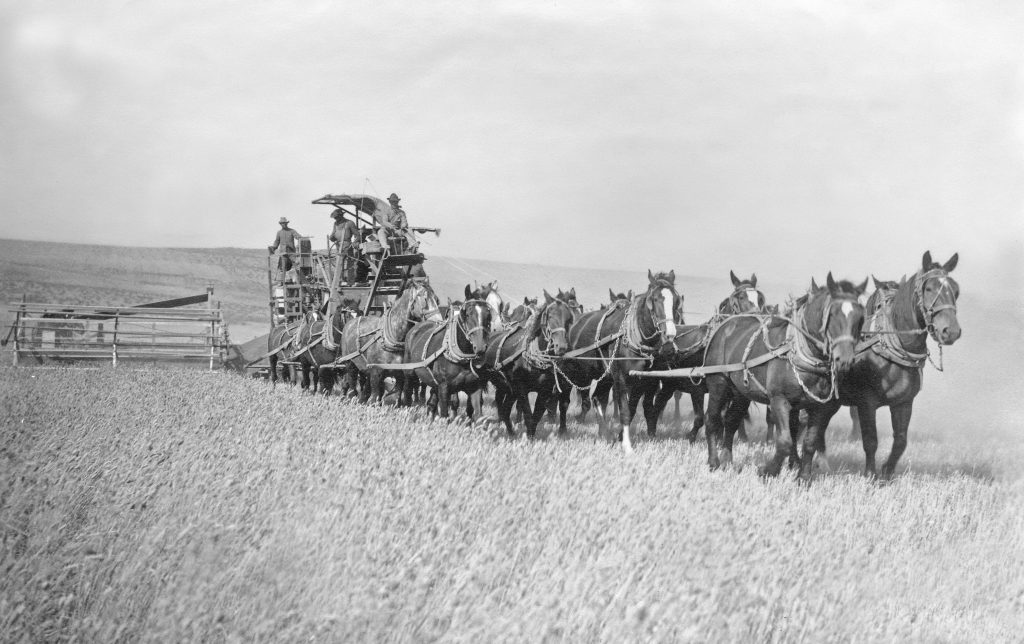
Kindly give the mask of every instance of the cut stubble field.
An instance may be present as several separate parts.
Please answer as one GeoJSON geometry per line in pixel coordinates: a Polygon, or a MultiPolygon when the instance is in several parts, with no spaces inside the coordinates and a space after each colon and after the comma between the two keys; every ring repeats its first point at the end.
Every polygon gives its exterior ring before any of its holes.
{"type": "Polygon", "coordinates": [[[528,442],[456,423],[429,422],[422,411],[360,406],[228,374],[135,369],[0,369],[0,530],[0,633],[11,640],[158,641],[339,641],[1013,641],[1024,629],[1024,486],[1018,474],[1022,454],[998,440],[977,446],[967,439],[913,440],[904,468],[890,485],[879,485],[860,476],[860,447],[829,437],[833,471],[819,474],[811,486],[799,486],[789,474],[764,482],[754,472],[765,448],[745,445],[737,455],[742,471],[708,472],[704,444],[689,445],[676,437],[640,441],[632,456],[596,437],[593,425],[570,425],[572,439],[528,442]]]}

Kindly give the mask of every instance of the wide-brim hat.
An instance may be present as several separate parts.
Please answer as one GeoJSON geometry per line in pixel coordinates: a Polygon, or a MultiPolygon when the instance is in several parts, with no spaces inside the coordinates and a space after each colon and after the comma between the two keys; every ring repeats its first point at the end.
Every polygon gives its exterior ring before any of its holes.
{"type": "Polygon", "coordinates": [[[400,200],[399,196],[395,193],[391,193],[391,194],[388,198],[389,203],[390,202],[396,202],[400,201],[400,200]]]}
{"type": "Polygon", "coordinates": [[[336,218],[344,215],[345,211],[344,210],[340,208],[335,208],[330,214],[330,216],[336,218]]]}
{"type": "Polygon", "coordinates": [[[281,217],[279,220],[279,224],[288,224],[289,222],[289,220],[285,217],[281,217]]]}

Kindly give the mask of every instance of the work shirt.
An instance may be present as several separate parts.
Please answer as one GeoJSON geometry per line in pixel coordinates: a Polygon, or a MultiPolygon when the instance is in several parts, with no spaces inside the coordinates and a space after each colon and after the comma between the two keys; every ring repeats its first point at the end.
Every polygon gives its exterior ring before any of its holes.
{"type": "Polygon", "coordinates": [[[354,222],[347,220],[340,220],[335,223],[334,227],[329,239],[334,242],[339,242],[341,252],[347,251],[354,237],[357,243],[359,239],[358,228],[354,222]]]}
{"type": "Polygon", "coordinates": [[[280,253],[287,254],[295,253],[298,245],[298,238],[302,236],[295,230],[287,227],[277,231],[277,234],[274,242],[270,247],[271,252],[280,249],[280,253]]]}

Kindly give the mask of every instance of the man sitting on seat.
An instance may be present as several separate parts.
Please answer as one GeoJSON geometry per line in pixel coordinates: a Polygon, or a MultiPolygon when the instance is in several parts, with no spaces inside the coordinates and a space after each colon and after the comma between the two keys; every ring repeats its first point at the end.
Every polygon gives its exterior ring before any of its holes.
{"type": "Polygon", "coordinates": [[[403,253],[408,252],[413,253],[417,251],[419,243],[414,234],[409,230],[406,213],[399,204],[400,198],[396,193],[392,193],[387,200],[391,206],[390,212],[386,212],[381,216],[376,218],[379,224],[378,233],[378,238],[384,250],[390,248],[388,241],[388,235],[404,237],[407,243],[407,249],[399,248],[403,253]]]}

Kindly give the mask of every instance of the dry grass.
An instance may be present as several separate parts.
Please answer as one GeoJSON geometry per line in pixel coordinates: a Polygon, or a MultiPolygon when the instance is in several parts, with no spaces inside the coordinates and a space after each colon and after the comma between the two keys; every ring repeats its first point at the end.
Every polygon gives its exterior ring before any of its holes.
{"type": "Polygon", "coordinates": [[[570,441],[512,442],[472,427],[426,423],[417,412],[361,407],[223,374],[160,371],[0,368],[0,530],[0,632],[6,640],[463,641],[1009,641],[1019,638],[1024,620],[1024,485],[1014,474],[1018,456],[991,447],[979,454],[957,444],[912,442],[906,471],[892,485],[878,486],[848,471],[860,467],[857,446],[834,444],[836,471],[803,488],[787,477],[763,483],[752,470],[761,448],[741,447],[742,472],[707,472],[704,448],[672,440],[642,441],[631,458],[577,426],[570,441]]]}

